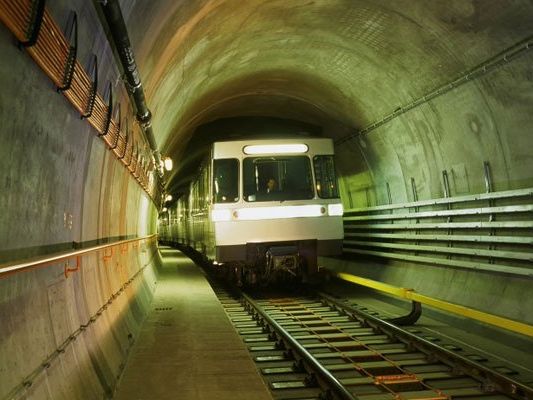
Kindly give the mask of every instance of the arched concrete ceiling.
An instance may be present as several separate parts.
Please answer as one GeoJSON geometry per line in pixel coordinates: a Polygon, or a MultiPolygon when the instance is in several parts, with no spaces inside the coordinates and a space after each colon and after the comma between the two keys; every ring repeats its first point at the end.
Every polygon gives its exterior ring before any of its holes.
{"type": "Polygon", "coordinates": [[[340,138],[395,110],[399,106],[420,97],[532,34],[533,3],[529,1],[447,0],[428,1],[398,0],[252,0],[245,1],[223,0],[160,0],[156,2],[124,2],[123,6],[150,107],[154,116],[153,125],[157,140],[163,152],[172,156],[179,168],[187,144],[196,127],[219,118],[238,116],[269,116],[294,119],[322,126],[326,136],[340,138]]]}

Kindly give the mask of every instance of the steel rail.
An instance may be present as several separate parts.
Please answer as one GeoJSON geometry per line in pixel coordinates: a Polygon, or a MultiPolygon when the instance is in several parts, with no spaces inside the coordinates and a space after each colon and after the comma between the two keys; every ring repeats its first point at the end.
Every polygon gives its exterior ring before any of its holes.
{"type": "Polygon", "coordinates": [[[318,374],[317,378],[321,379],[327,385],[327,389],[334,392],[337,397],[341,399],[356,400],[357,398],[326,369],[299,343],[277,322],[273,318],[269,316],[267,312],[251,298],[243,293],[241,295],[248,305],[252,307],[261,317],[283,340],[287,344],[288,344],[291,350],[296,352],[315,374],[318,374]]]}
{"type": "Polygon", "coordinates": [[[50,256],[28,259],[21,262],[0,264],[0,279],[10,274],[37,267],[41,267],[53,264],[79,256],[117,246],[135,242],[139,242],[145,240],[152,240],[158,235],[154,234],[138,238],[128,239],[115,242],[67,252],[58,253],[50,256]]]}
{"type": "Polygon", "coordinates": [[[465,374],[479,380],[488,378],[491,384],[496,385],[496,388],[487,387],[486,389],[494,391],[498,390],[506,395],[520,400],[533,399],[533,387],[528,386],[486,366],[438,345],[428,340],[422,338],[408,331],[363,311],[351,307],[324,293],[318,293],[319,297],[328,305],[333,306],[339,310],[351,315],[358,320],[363,320],[368,324],[369,322],[390,337],[394,337],[410,346],[418,349],[426,354],[430,354],[451,367],[456,367],[459,363],[465,374]]]}

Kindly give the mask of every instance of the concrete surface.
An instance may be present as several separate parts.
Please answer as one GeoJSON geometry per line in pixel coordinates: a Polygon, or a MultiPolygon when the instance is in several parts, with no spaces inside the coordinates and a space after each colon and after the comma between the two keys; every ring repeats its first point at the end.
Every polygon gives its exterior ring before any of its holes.
{"type": "Polygon", "coordinates": [[[0,279],[0,398],[41,399],[101,399],[110,397],[132,344],[137,338],[137,333],[150,305],[157,277],[155,267],[158,263],[159,256],[154,243],[116,251],[110,259],[104,261],[102,253],[91,253],[81,258],[80,270],[64,276],[64,264],[60,263],[16,274],[0,279]],[[123,284],[135,275],[135,279],[121,292],[123,284]],[[46,360],[50,360],[48,369],[40,369],[46,360]],[[77,334],[75,341],[69,341],[69,336],[77,334]],[[82,324],[88,326],[80,331],[82,324]]]}
{"type": "MultiPolygon", "coordinates": [[[[107,149],[92,129],[55,88],[24,50],[20,50],[6,27],[0,24],[0,210],[0,265],[36,256],[138,236],[144,236],[155,231],[156,209],[133,178],[107,149]]],[[[111,395],[127,354],[150,304],[156,280],[157,253],[153,243],[150,247],[129,248],[118,251],[107,261],[100,252],[82,256],[80,271],[65,277],[63,262],[0,278],[0,398],[43,399],[103,399],[111,395]],[[98,317],[58,354],[57,349],[93,317],[98,317]],[[141,268],[145,268],[118,297],[112,298],[141,268]],[[44,371],[39,370],[46,359],[59,354],[44,371]],[[111,302],[101,314],[96,314],[111,298],[111,302]]],[[[88,2],[60,1],[47,5],[60,26],[64,26],[70,9],[75,8],[78,13],[79,29],[78,59],[84,65],[93,51],[99,56],[99,83],[104,86],[108,79],[118,83],[117,94],[122,90],[116,66],[110,60],[111,51],[107,44],[94,7],[88,2]]]]}
{"type": "Polygon", "coordinates": [[[163,258],[163,263],[151,310],[141,328],[138,340],[134,346],[114,398],[118,400],[125,399],[215,399],[219,400],[226,399],[271,399],[270,394],[259,374],[242,340],[234,329],[200,268],[178,250],[163,247],[161,251],[163,258]]]}

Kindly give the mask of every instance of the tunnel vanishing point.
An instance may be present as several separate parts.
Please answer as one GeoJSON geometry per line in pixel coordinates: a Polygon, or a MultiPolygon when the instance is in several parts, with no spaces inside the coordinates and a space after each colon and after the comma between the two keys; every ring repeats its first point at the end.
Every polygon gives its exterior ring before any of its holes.
{"type": "Polygon", "coordinates": [[[345,218],[344,256],[320,261],[335,270],[414,290],[431,297],[532,325],[533,161],[533,2],[525,0],[397,0],[233,0],[85,1],[0,0],[0,398],[39,398],[84,399],[110,397],[153,297],[161,258],[157,248],[158,225],[168,218],[163,209],[172,211],[173,201],[185,193],[209,142],[236,137],[295,137],[318,136],[332,138],[345,218]],[[174,161],[171,172],[161,167],[164,159],[174,161]],[[404,212],[416,213],[416,217],[405,221],[404,212]]]}

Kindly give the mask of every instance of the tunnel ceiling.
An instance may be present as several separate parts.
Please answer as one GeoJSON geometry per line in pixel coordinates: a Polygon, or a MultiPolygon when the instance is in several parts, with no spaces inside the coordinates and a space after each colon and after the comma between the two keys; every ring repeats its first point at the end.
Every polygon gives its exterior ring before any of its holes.
{"type": "Polygon", "coordinates": [[[531,34],[532,3],[528,1],[466,1],[420,1],[407,0],[385,1],[329,0],[317,1],[283,0],[247,1],[219,0],[193,1],[162,0],[155,2],[122,3],[150,107],[154,115],[153,126],[159,146],[164,154],[172,156],[177,167],[167,186],[180,179],[180,166],[190,138],[198,126],[223,118],[242,116],[267,116],[292,119],[320,126],[326,136],[338,138],[366,125],[412,100],[453,79],[531,34]]]}

